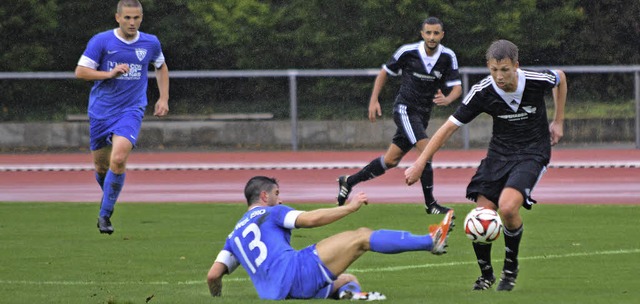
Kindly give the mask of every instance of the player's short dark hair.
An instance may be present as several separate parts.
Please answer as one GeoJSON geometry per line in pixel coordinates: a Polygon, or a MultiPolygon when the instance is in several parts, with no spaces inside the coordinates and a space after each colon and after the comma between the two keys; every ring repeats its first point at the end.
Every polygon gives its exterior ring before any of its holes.
{"type": "Polygon", "coordinates": [[[442,21],[439,18],[431,16],[431,17],[426,18],[422,23],[420,27],[420,31],[422,31],[422,30],[426,24],[432,25],[436,25],[437,24],[441,26],[442,31],[444,31],[444,25],[442,21]]]}
{"type": "Polygon", "coordinates": [[[277,179],[264,176],[253,176],[247,183],[244,189],[244,194],[246,199],[249,206],[258,201],[260,197],[260,193],[263,191],[270,192],[273,188],[278,186],[277,179]]]}
{"type": "Polygon", "coordinates": [[[142,4],[137,0],[120,0],[117,5],[117,13],[121,13],[123,7],[129,7],[140,8],[140,9],[142,13],[142,4]]]}
{"type": "Polygon", "coordinates": [[[486,55],[486,60],[488,61],[492,59],[499,61],[503,59],[510,59],[514,63],[518,61],[518,48],[513,42],[506,40],[502,39],[493,42],[487,50],[486,55]]]}

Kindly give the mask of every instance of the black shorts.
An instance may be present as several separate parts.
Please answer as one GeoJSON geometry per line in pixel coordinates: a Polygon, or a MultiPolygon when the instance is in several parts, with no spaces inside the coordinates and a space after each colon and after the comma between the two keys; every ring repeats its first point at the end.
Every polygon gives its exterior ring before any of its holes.
{"type": "Polygon", "coordinates": [[[524,199],[523,205],[526,209],[530,209],[532,205],[537,202],[531,198],[531,193],[538,182],[546,171],[546,165],[538,160],[526,160],[510,161],[486,158],[482,161],[475,174],[468,185],[466,194],[467,198],[475,202],[479,194],[484,196],[498,206],[500,196],[503,189],[507,187],[516,189],[523,195],[524,199]]]}
{"type": "Polygon", "coordinates": [[[412,149],[419,140],[428,138],[426,131],[430,117],[430,112],[425,112],[414,110],[403,104],[396,103],[394,106],[394,111],[393,115],[394,121],[397,127],[396,133],[393,135],[392,143],[398,146],[405,153],[412,149]]]}

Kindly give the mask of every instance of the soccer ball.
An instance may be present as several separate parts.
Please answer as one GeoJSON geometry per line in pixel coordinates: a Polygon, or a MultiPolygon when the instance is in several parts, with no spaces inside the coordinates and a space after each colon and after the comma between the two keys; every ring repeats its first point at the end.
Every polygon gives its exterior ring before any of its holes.
{"type": "Polygon", "coordinates": [[[478,207],[471,210],[464,220],[464,224],[465,232],[468,238],[477,243],[481,243],[485,244],[490,243],[497,239],[500,235],[502,227],[502,223],[499,214],[494,210],[482,207],[478,207]]]}

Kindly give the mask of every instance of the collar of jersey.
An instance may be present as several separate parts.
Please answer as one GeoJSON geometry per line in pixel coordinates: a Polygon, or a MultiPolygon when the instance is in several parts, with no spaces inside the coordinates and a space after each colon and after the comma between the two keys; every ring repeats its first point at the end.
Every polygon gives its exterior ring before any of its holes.
{"type": "Polygon", "coordinates": [[[517,88],[515,92],[506,92],[498,87],[491,76],[491,83],[496,92],[500,95],[504,102],[515,112],[516,112],[522,100],[525,84],[526,78],[523,71],[521,69],[517,69],[518,79],[518,84],[517,88]],[[510,103],[515,100],[514,104],[510,103]]]}
{"type": "Polygon", "coordinates": [[[118,31],[117,33],[118,28],[115,28],[113,31],[113,32],[117,39],[121,41],[126,44],[132,44],[136,42],[137,42],[140,37],[140,32],[138,31],[135,38],[129,41],[118,35],[118,31]]]}
{"type": "Polygon", "coordinates": [[[438,45],[436,51],[433,56],[428,56],[426,52],[425,46],[425,42],[423,40],[420,44],[419,49],[420,56],[422,60],[424,66],[427,73],[431,73],[431,71],[435,65],[442,51],[442,45],[438,45]]]}

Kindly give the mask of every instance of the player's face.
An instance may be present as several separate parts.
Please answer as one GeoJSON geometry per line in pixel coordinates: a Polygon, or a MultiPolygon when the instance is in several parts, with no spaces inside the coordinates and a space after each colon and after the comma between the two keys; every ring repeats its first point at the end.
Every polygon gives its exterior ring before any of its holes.
{"type": "Polygon", "coordinates": [[[115,18],[119,25],[119,34],[122,34],[126,39],[130,39],[135,37],[141,24],[143,17],[141,8],[131,7],[122,7],[122,11],[120,13],[116,13],[115,18]]]}
{"type": "Polygon", "coordinates": [[[492,77],[497,86],[501,89],[506,92],[514,92],[517,88],[518,83],[517,70],[519,65],[518,62],[514,62],[510,59],[504,59],[500,60],[492,59],[486,63],[489,69],[492,77]]]}
{"type": "Polygon", "coordinates": [[[426,46],[429,51],[433,51],[437,48],[444,36],[444,32],[439,24],[435,24],[433,25],[429,24],[425,24],[421,32],[422,37],[425,42],[426,46]]]}
{"type": "Polygon", "coordinates": [[[282,201],[279,196],[279,187],[274,187],[271,191],[267,193],[267,205],[269,206],[273,206],[277,205],[282,204],[282,201]]]}

